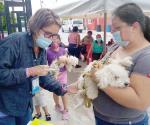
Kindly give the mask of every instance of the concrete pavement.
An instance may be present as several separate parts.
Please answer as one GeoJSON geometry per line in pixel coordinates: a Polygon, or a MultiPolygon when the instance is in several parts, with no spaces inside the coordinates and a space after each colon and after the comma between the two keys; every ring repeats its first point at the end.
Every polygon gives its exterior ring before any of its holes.
{"type": "MultiPolygon", "coordinates": [[[[69,120],[62,120],[62,114],[58,112],[55,111],[54,105],[55,105],[53,100],[52,93],[51,93],[47,91],[45,91],[45,92],[47,96],[45,101],[47,102],[49,112],[51,115],[52,119],[52,123],[54,123],[54,125],[95,125],[95,123],[92,107],[91,108],[87,108],[83,107],[75,108],[78,103],[78,99],[77,101],[76,95],[68,95],[68,105],[70,117],[69,120]]],[[[82,68],[75,69],[70,73],[68,73],[68,83],[70,84],[76,81],[81,72],[85,66],[85,63],[80,62],[80,63],[82,66],[82,68]]],[[[45,119],[44,113],[42,109],[41,108],[42,116],[43,114],[42,119],[45,119]]]]}

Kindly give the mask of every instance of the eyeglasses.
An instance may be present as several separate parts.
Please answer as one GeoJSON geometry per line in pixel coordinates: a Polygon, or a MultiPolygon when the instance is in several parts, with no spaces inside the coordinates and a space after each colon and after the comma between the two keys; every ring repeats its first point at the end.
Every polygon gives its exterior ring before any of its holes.
{"type": "Polygon", "coordinates": [[[48,31],[46,31],[42,29],[43,33],[44,32],[43,36],[44,34],[44,37],[49,38],[51,38],[55,35],[57,35],[57,33],[53,33],[48,31]]]}

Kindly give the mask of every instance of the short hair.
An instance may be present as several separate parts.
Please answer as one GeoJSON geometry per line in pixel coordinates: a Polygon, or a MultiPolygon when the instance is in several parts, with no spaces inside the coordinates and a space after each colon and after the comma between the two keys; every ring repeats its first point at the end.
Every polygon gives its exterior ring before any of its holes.
{"type": "Polygon", "coordinates": [[[60,41],[61,39],[59,34],[55,34],[51,37],[56,36],[60,41]]]}
{"type": "Polygon", "coordinates": [[[100,38],[101,38],[101,34],[97,34],[96,37],[97,39],[97,37],[100,38]]]}
{"type": "Polygon", "coordinates": [[[51,25],[54,24],[59,25],[57,26],[61,27],[61,22],[59,16],[58,16],[50,9],[46,8],[42,8],[40,9],[32,16],[31,17],[28,22],[28,28],[29,32],[33,34],[39,31],[39,30],[43,28],[51,25]]]}
{"type": "Polygon", "coordinates": [[[88,31],[87,33],[92,35],[92,31],[88,31]]]}
{"type": "Polygon", "coordinates": [[[72,31],[74,32],[78,32],[78,27],[76,26],[74,26],[72,31]]]}

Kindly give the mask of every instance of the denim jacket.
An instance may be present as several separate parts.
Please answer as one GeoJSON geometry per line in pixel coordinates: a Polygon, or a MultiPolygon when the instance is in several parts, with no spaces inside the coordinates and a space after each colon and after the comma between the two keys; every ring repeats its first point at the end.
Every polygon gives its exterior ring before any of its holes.
{"type": "MultiPolygon", "coordinates": [[[[46,56],[46,51],[43,49],[40,50],[40,55],[36,58],[35,59],[33,48],[34,43],[33,42],[32,36],[27,33],[13,33],[6,38],[0,41],[0,112],[2,112],[8,115],[17,116],[24,116],[29,106],[32,106],[32,79],[31,77],[27,78],[26,73],[26,68],[32,67],[32,66],[45,64],[47,63],[46,56]]],[[[58,81],[54,79],[49,75],[45,76],[43,76],[39,77],[40,85],[40,86],[49,91],[53,92],[58,95],[62,95],[65,93],[62,88],[58,81]]]]}

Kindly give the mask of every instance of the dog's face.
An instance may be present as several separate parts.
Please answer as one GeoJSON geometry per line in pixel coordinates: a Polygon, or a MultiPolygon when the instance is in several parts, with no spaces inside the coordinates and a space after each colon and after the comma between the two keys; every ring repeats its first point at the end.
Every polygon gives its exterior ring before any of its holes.
{"type": "Polygon", "coordinates": [[[65,55],[62,56],[60,56],[58,61],[57,59],[57,64],[59,67],[60,68],[64,67],[66,64],[67,60],[67,56],[65,55]]]}
{"type": "Polygon", "coordinates": [[[128,74],[128,71],[122,66],[118,64],[108,64],[110,65],[105,65],[101,70],[96,73],[96,75],[100,82],[99,86],[100,88],[104,88],[108,86],[119,87],[125,87],[129,85],[130,81],[128,74]]]}
{"type": "Polygon", "coordinates": [[[73,68],[74,67],[78,64],[79,61],[78,58],[77,58],[73,56],[68,56],[66,63],[66,67],[69,72],[71,72],[71,71],[73,68]]]}

